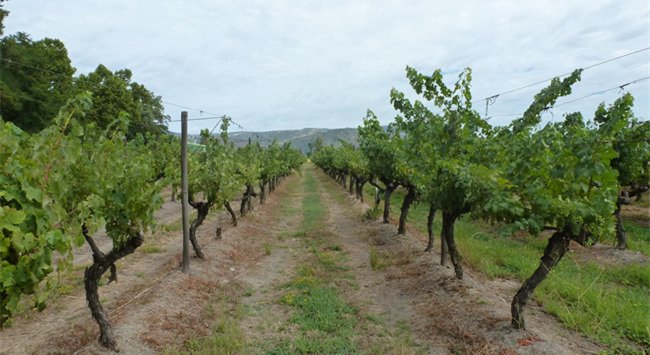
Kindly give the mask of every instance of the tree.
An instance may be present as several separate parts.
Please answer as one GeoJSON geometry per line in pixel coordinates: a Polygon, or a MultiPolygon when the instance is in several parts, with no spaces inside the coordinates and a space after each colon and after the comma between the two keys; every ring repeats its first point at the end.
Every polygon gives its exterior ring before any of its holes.
{"type": "Polygon", "coordinates": [[[6,121],[11,122],[27,132],[38,132],[51,124],[52,118],[56,116],[61,106],[74,95],[73,76],[75,70],[72,66],[65,45],[59,40],[47,38],[36,41],[32,40],[27,34],[20,32],[14,35],[3,37],[0,41],[0,51],[3,59],[0,68],[0,98],[3,102],[0,106],[0,116],[6,121]]]}
{"type": "Polygon", "coordinates": [[[94,124],[101,128],[107,127],[120,112],[126,112],[131,117],[127,131],[127,139],[133,139],[138,133],[159,135],[167,131],[163,123],[170,118],[165,115],[160,96],[156,96],[142,85],[131,81],[132,73],[128,68],[112,72],[101,63],[95,71],[88,74],[79,76],[75,81],[78,90],[90,91],[93,96],[93,107],[84,120],[84,124],[94,124]]]}
{"type": "Polygon", "coordinates": [[[4,29],[4,20],[9,13],[9,11],[5,10],[3,7],[3,2],[7,1],[5,0],[0,0],[0,36],[3,35],[4,29]]]}
{"type": "Polygon", "coordinates": [[[308,143],[308,155],[310,156],[316,153],[321,149],[322,149],[324,145],[322,136],[318,136],[313,142],[308,143]]]}

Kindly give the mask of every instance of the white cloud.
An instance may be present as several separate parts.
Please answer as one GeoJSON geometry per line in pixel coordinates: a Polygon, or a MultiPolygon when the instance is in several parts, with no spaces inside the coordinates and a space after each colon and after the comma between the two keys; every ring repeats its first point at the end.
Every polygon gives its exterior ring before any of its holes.
{"type": "MultiPolygon", "coordinates": [[[[456,72],[466,66],[473,67],[474,97],[481,98],[648,46],[650,42],[650,6],[647,1],[474,1],[238,1],[69,1],[12,0],[5,5],[12,12],[6,21],[6,33],[25,31],[35,38],[52,37],[65,41],[74,65],[82,72],[92,71],[100,62],[113,69],[128,67],[134,72],[134,79],[143,83],[166,101],[230,115],[248,130],[263,130],[311,127],[353,127],[359,124],[367,108],[373,109],[385,123],[395,115],[387,99],[391,87],[409,91],[403,68],[408,64],[427,73],[441,67],[453,81],[456,72]]],[[[650,75],[650,50],[586,71],[571,98],[579,97],[650,75]]],[[[491,114],[522,112],[542,85],[500,97],[490,109],[491,114]]],[[[545,119],[557,119],[565,112],[580,110],[588,117],[600,101],[612,102],[619,94],[616,90],[552,110],[545,119]]],[[[636,97],[635,113],[649,119],[650,80],[627,87],[636,97]]],[[[192,133],[211,126],[208,120],[191,124],[192,133]]],[[[180,117],[180,109],[167,105],[168,113],[175,118],[180,117]]],[[[494,123],[503,124],[512,118],[494,118],[494,123]]],[[[477,110],[484,112],[484,104],[477,104],[477,110]]],[[[199,112],[190,112],[190,117],[199,117],[199,112]]],[[[178,130],[178,124],[171,124],[171,130],[178,130]]]]}

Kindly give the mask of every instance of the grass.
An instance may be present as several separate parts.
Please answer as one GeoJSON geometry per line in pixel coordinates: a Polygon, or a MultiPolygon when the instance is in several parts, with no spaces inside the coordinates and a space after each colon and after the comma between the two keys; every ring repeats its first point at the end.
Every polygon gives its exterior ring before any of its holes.
{"type": "MultiPolygon", "coordinates": [[[[297,267],[295,278],[282,287],[283,293],[278,303],[291,307],[293,313],[288,328],[293,327],[297,328],[292,337],[274,344],[266,351],[270,354],[283,354],[306,353],[335,354],[364,353],[376,354],[393,353],[399,354],[414,353],[417,346],[410,337],[408,329],[404,327],[396,329],[389,328],[375,315],[366,315],[346,300],[346,294],[359,288],[354,276],[346,264],[347,255],[338,241],[339,236],[331,232],[324,223],[327,211],[321,200],[317,182],[313,175],[313,169],[307,168],[305,172],[304,198],[302,206],[303,221],[301,230],[293,234],[309,252],[304,262],[297,267]]],[[[336,200],[338,195],[345,204],[347,196],[332,194],[336,200]]]]}
{"type": "Polygon", "coordinates": [[[388,267],[394,265],[400,266],[410,264],[414,259],[413,255],[406,253],[391,253],[378,251],[375,247],[371,247],[370,251],[369,256],[370,265],[372,270],[383,270],[388,267]]]}
{"type": "MultiPolygon", "coordinates": [[[[650,345],[650,265],[608,266],[582,262],[568,254],[535,292],[535,300],[550,313],[556,316],[568,327],[576,330],[605,345],[613,352],[640,353],[650,345]]],[[[463,261],[488,276],[514,279],[523,281],[529,277],[538,265],[547,239],[530,236],[520,237],[498,237],[495,228],[483,222],[465,216],[456,223],[456,239],[463,261]]],[[[630,248],[650,256],[650,230],[627,220],[625,224],[628,235],[630,248]]],[[[413,205],[408,218],[410,225],[426,235],[427,205],[413,205]]],[[[393,195],[391,215],[396,217],[405,192],[397,190],[393,195]]],[[[386,256],[371,253],[372,269],[384,267],[386,256]]],[[[438,214],[434,222],[434,229],[439,237],[441,222],[438,214]]],[[[366,186],[366,194],[370,202],[375,190],[366,186]]]]}
{"type": "Polygon", "coordinates": [[[373,207],[364,212],[363,217],[364,220],[375,220],[379,218],[382,212],[382,208],[379,206],[374,206],[373,204],[373,207]]]}
{"type": "Polygon", "coordinates": [[[171,348],[165,349],[164,354],[234,354],[245,353],[248,346],[244,332],[241,327],[241,322],[246,316],[250,314],[250,309],[243,304],[238,296],[241,295],[248,297],[253,294],[252,288],[242,289],[239,284],[233,284],[228,290],[221,292],[211,294],[207,303],[201,311],[204,316],[214,320],[209,335],[186,340],[180,348],[171,348]]]}
{"type": "Polygon", "coordinates": [[[326,211],[326,207],[321,203],[320,196],[318,192],[318,186],[311,170],[306,170],[305,177],[304,192],[305,194],[302,205],[303,217],[301,228],[304,231],[309,231],[314,229],[319,222],[321,222],[325,215],[326,211]]]}
{"type": "Polygon", "coordinates": [[[353,340],[357,323],[356,316],[356,309],[348,305],[332,281],[346,269],[342,264],[342,258],[339,245],[326,240],[327,236],[321,229],[326,212],[326,208],[321,201],[317,183],[311,170],[305,170],[304,197],[302,203],[303,220],[299,231],[292,234],[292,238],[300,238],[311,254],[305,263],[299,266],[293,280],[284,286],[285,291],[279,302],[294,309],[294,313],[290,321],[299,329],[291,341],[285,340],[273,346],[267,353],[272,354],[309,353],[350,353],[357,352],[357,348],[353,340]]]}
{"type": "Polygon", "coordinates": [[[203,354],[236,354],[241,352],[245,344],[245,339],[243,334],[238,325],[238,321],[228,317],[219,320],[212,328],[212,334],[208,337],[190,340],[186,342],[185,347],[190,353],[203,354]]]}
{"type": "Polygon", "coordinates": [[[638,251],[642,253],[647,256],[650,256],[650,229],[639,225],[631,221],[624,221],[624,228],[628,235],[628,248],[631,250],[638,251]]]}
{"type": "Polygon", "coordinates": [[[160,246],[152,245],[144,245],[137,249],[137,250],[141,252],[146,254],[150,254],[159,253],[163,251],[163,250],[160,246]]]}
{"type": "Polygon", "coordinates": [[[388,253],[378,251],[375,247],[371,247],[369,255],[370,263],[372,270],[383,270],[390,265],[389,257],[388,253]]]}
{"type": "MultiPolygon", "coordinates": [[[[182,217],[177,220],[169,223],[163,224],[162,223],[158,228],[164,232],[177,232],[182,230],[182,217]]],[[[195,219],[196,217],[196,211],[192,210],[191,209],[188,216],[188,220],[191,221],[195,219]]]]}
{"type": "Polygon", "coordinates": [[[263,245],[264,251],[267,256],[270,255],[271,255],[272,249],[272,245],[269,243],[264,243],[263,245]]]}

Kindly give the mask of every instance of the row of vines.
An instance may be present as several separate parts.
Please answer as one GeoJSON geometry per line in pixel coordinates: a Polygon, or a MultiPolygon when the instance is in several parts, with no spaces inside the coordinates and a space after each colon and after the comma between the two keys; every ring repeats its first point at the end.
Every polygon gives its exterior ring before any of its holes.
{"type": "MultiPolygon", "coordinates": [[[[108,283],[117,280],[116,262],[136,250],[155,227],[154,214],[163,204],[162,190],[170,185],[175,196],[180,184],[180,140],[170,135],[143,136],[127,139],[129,116],[122,114],[107,128],[82,123],[84,116],[94,107],[90,94],[82,94],[70,100],[60,111],[50,126],[37,133],[29,134],[11,123],[0,121],[0,231],[0,326],[8,326],[21,302],[33,302],[36,308],[43,309],[54,281],[51,275],[55,270],[64,270],[72,265],[74,249],[87,242],[93,252],[93,263],[85,269],[84,282],[88,306],[93,317],[100,327],[100,344],[115,350],[117,345],[106,313],[102,306],[98,293],[100,278],[108,272],[108,283]],[[102,227],[114,245],[109,252],[101,251],[92,236],[102,227]]],[[[213,137],[205,130],[201,135],[204,148],[191,152],[189,157],[190,203],[197,213],[192,225],[192,242],[197,257],[205,258],[196,239],[196,230],[206,218],[209,211],[224,207],[230,212],[235,224],[237,218],[229,203],[243,192],[240,215],[251,209],[251,198],[259,195],[262,204],[267,190],[273,191],[279,180],[300,166],[304,158],[300,152],[287,145],[281,145],[275,142],[266,148],[254,143],[238,149],[229,141],[227,131],[229,118],[222,121],[220,137],[213,137]]]]}
{"type": "Polygon", "coordinates": [[[340,147],[326,146],[311,154],[312,161],[344,186],[349,183],[349,192],[362,199],[364,185],[370,183],[376,188],[375,208],[384,200],[383,221],[389,223],[391,194],[400,186],[405,192],[399,219],[398,234],[404,234],[408,210],[415,200],[428,205],[428,250],[432,249],[434,238],[432,224],[436,212],[442,213],[441,252],[442,264],[449,253],[457,279],[463,278],[463,268],[455,242],[454,225],[463,215],[471,214],[500,226],[506,235],[522,230],[535,234],[545,231],[552,232],[538,267],[519,289],[511,303],[512,326],[519,329],[525,327],[523,310],[535,289],[564,256],[572,240],[586,246],[600,240],[616,238],[619,250],[626,248],[626,236],[620,216],[621,204],[629,203],[630,198],[647,190],[650,178],[650,122],[640,122],[632,113],[633,97],[626,93],[609,106],[601,103],[591,120],[586,120],[580,112],[565,115],[562,121],[541,125],[541,114],[555,105],[558,99],[571,93],[573,85],[580,80],[581,69],[562,79],[556,78],[536,95],[526,112],[506,126],[493,126],[472,107],[471,69],[464,70],[452,87],[445,84],[440,69],[427,76],[407,66],[406,75],[412,88],[423,100],[411,100],[402,92],[392,89],[390,101],[398,114],[393,122],[384,128],[370,109],[360,128],[358,147],[343,142],[340,147]],[[430,109],[425,102],[433,105],[437,110],[430,109]]]}

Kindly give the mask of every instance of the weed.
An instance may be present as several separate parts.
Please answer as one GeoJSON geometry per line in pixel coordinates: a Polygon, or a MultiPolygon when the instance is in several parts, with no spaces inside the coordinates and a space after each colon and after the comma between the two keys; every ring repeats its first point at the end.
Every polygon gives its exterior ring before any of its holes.
{"type": "Polygon", "coordinates": [[[374,206],[374,207],[369,209],[364,212],[362,216],[363,220],[366,220],[373,221],[378,219],[382,211],[378,206],[374,206]]]}
{"type": "Polygon", "coordinates": [[[371,268],[373,270],[383,270],[387,267],[391,265],[389,258],[387,253],[382,252],[378,251],[375,247],[371,247],[369,256],[371,268]]]}
{"type": "Polygon", "coordinates": [[[325,248],[326,250],[335,251],[341,251],[342,249],[340,245],[338,244],[330,244],[325,248]]]}
{"type": "Polygon", "coordinates": [[[245,344],[244,335],[236,321],[228,316],[219,320],[212,329],[212,335],[204,338],[194,339],[189,340],[185,343],[185,347],[192,352],[201,353],[224,354],[235,354],[241,352],[245,344]]]}
{"type": "Polygon", "coordinates": [[[263,247],[264,249],[264,251],[267,256],[270,255],[271,255],[272,249],[272,245],[269,243],[264,243],[263,247]]]}
{"type": "Polygon", "coordinates": [[[149,254],[158,253],[162,252],[162,248],[158,246],[152,245],[145,245],[137,249],[138,250],[143,253],[149,254]]]}
{"type": "Polygon", "coordinates": [[[58,284],[56,287],[55,292],[56,294],[61,295],[70,295],[74,290],[74,289],[73,285],[67,284],[58,284]]]}

